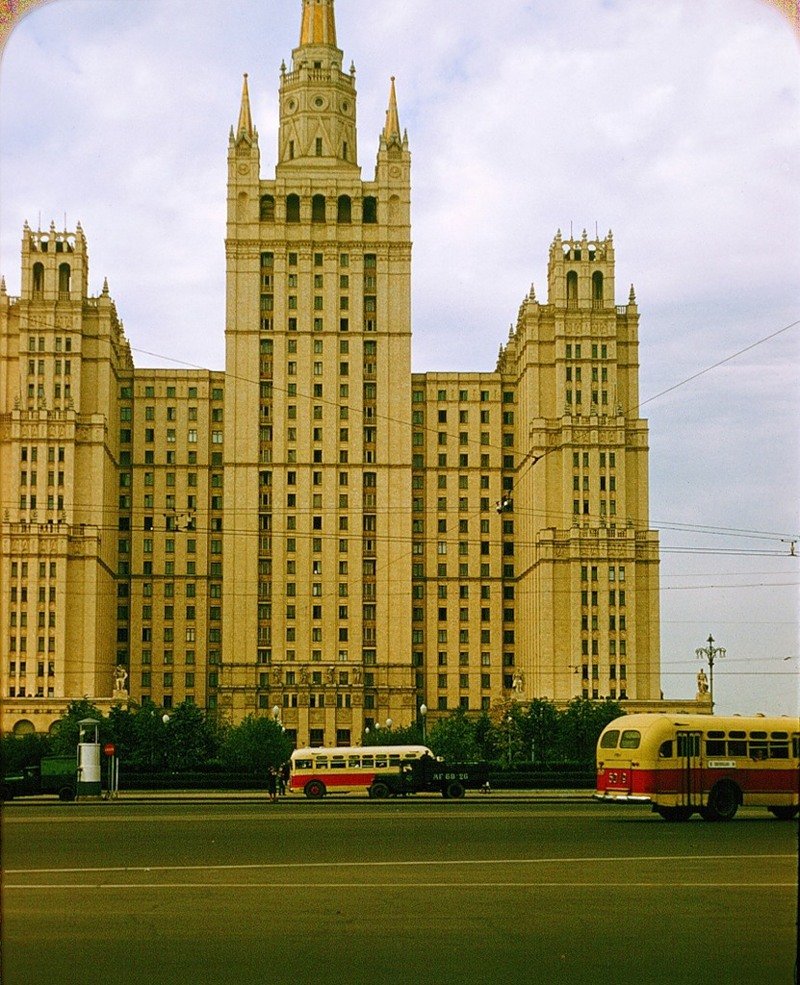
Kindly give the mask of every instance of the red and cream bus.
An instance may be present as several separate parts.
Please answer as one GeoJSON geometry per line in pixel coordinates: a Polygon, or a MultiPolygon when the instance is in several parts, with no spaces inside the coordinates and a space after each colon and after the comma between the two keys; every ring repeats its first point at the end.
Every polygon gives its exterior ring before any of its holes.
{"type": "Polygon", "coordinates": [[[800,720],[791,717],[683,715],[653,713],[624,716],[611,722],[600,735],[597,748],[597,784],[595,799],[627,803],[649,803],[665,820],[686,821],[697,811],[705,820],[730,820],[741,806],[763,806],[779,819],[793,819],[800,809],[800,720]]]}
{"type": "Polygon", "coordinates": [[[424,745],[398,745],[394,746],[339,747],[304,748],[293,751],[291,758],[291,770],[288,788],[290,792],[301,792],[310,798],[321,798],[329,792],[334,793],[367,792],[380,772],[396,772],[402,765],[425,756],[433,757],[431,750],[424,745]]]}

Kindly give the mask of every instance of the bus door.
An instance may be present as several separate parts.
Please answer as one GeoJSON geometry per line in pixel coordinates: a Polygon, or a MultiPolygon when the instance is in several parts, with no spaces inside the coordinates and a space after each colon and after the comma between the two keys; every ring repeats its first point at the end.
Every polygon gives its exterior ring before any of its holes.
{"type": "Polygon", "coordinates": [[[701,731],[680,730],[676,732],[677,740],[677,755],[680,762],[678,785],[678,799],[677,806],[691,807],[698,810],[702,805],[702,788],[701,731]]]}

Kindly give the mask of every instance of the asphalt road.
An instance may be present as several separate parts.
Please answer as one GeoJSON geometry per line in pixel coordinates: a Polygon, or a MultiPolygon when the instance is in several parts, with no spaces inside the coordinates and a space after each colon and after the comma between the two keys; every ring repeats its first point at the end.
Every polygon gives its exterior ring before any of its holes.
{"type": "Polygon", "coordinates": [[[644,809],[476,796],[457,802],[421,798],[408,802],[334,801],[266,801],[7,805],[3,811],[3,984],[52,985],[59,983],[166,985],[274,985],[420,983],[591,983],[595,985],[781,985],[791,983],[796,943],[797,826],[748,809],[728,824],[667,824],[644,809]]]}

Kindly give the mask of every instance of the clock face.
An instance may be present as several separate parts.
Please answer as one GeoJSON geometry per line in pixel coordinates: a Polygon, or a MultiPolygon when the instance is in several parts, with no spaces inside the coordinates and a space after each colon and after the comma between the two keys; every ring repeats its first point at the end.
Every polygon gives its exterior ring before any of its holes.
{"type": "Polygon", "coordinates": [[[319,110],[324,108],[326,104],[326,100],[322,96],[318,95],[313,98],[313,104],[314,108],[319,110]]]}

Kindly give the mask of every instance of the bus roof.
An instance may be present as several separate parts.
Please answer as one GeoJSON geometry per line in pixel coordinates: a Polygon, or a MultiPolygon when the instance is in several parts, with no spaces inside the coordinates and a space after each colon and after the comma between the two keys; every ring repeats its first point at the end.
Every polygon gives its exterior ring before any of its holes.
{"type": "Polygon", "coordinates": [[[292,754],[292,759],[303,758],[313,755],[326,755],[330,757],[339,757],[353,755],[372,755],[379,754],[386,755],[390,754],[402,756],[411,753],[422,755],[427,754],[433,756],[432,750],[423,745],[395,745],[379,746],[320,747],[307,747],[295,750],[292,754]]]}
{"type": "Polygon", "coordinates": [[[604,732],[610,729],[628,729],[637,728],[643,731],[661,725],[672,727],[698,729],[702,730],[711,729],[723,730],[728,729],[761,730],[800,730],[800,718],[791,716],[740,715],[678,714],[671,712],[653,712],[651,713],[638,713],[622,716],[612,721],[604,728],[604,732]]]}

